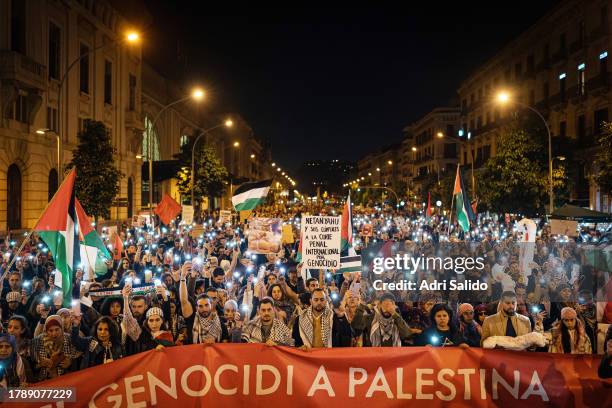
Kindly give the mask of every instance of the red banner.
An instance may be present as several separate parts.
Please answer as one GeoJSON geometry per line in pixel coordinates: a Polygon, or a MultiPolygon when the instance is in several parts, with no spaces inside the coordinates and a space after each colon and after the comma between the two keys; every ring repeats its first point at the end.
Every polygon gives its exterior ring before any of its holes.
{"type": "MultiPolygon", "coordinates": [[[[340,348],[305,352],[297,349],[251,344],[224,344],[212,346],[193,345],[148,352],[37,384],[35,388],[76,387],[78,403],[40,403],[28,405],[39,407],[127,407],[134,408],[150,406],[187,408],[192,407],[252,407],[278,408],[316,406],[357,407],[366,403],[371,407],[404,406],[411,404],[430,407],[444,405],[471,407],[499,406],[508,407],[520,405],[531,408],[541,406],[612,406],[612,381],[597,378],[600,357],[472,349],[418,347],[412,348],[340,348]]],[[[11,403],[10,407],[27,406],[11,403]]]]}

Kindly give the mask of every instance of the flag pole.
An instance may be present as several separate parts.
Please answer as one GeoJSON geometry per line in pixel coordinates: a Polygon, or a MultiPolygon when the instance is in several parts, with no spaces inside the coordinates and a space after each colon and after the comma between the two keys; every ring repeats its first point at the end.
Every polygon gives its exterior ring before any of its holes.
{"type": "Polygon", "coordinates": [[[69,177],[65,177],[60,185],[54,194],[53,198],[48,202],[36,221],[34,227],[27,232],[18,250],[2,275],[0,280],[3,280],[12,266],[15,262],[17,257],[23,249],[27,241],[30,237],[33,231],[33,229],[38,223],[43,214],[45,213],[51,203],[55,198],[56,194],[61,190],[61,188],[68,178],[69,177]]]}
{"type": "Polygon", "coordinates": [[[459,167],[460,165],[458,163],[457,168],[457,169],[455,181],[453,184],[453,189],[451,202],[451,206],[449,212],[450,212],[449,217],[449,224],[447,232],[449,239],[450,242],[450,229],[452,221],[453,208],[454,202],[454,184],[456,181],[457,176],[459,172],[459,167]]]}

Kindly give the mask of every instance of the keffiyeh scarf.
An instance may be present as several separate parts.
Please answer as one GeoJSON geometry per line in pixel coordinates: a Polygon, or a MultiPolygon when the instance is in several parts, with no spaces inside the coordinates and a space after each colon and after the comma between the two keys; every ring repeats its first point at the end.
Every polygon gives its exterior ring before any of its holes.
{"type": "Polygon", "coordinates": [[[210,336],[214,338],[216,342],[220,342],[221,338],[221,326],[219,318],[216,314],[213,314],[207,318],[203,318],[196,312],[194,320],[193,329],[192,334],[193,344],[203,343],[206,336],[210,336]]]}
{"type": "MultiPolygon", "coordinates": [[[[313,321],[314,317],[311,306],[306,311],[301,314],[299,318],[299,328],[300,336],[304,344],[308,347],[312,347],[312,343],[314,338],[313,321]]],[[[332,347],[332,337],[333,313],[327,306],[321,316],[321,323],[322,331],[321,336],[322,342],[325,347],[332,347]]]]}
{"type": "MultiPolygon", "coordinates": [[[[294,342],[291,331],[281,320],[275,318],[273,321],[270,333],[268,339],[273,341],[275,343],[282,345],[286,345],[293,346],[294,342]]],[[[262,325],[261,318],[257,317],[248,324],[242,334],[242,339],[249,343],[264,343],[262,331],[262,325]]]]}
{"type": "Polygon", "coordinates": [[[376,311],[372,323],[370,333],[370,340],[373,347],[381,347],[384,342],[388,342],[392,338],[392,346],[397,347],[401,347],[401,342],[397,326],[392,317],[386,318],[377,310],[376,311]]]}

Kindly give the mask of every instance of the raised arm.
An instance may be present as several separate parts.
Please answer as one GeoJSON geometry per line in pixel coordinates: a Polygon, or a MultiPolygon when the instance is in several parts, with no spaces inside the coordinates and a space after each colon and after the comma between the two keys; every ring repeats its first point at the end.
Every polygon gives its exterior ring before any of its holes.
{"type": "Polygon", "coordinates": [[[189,318],[193,313],[193,308],[189,300],[187,287],[186,280],[187,275],[191,272],[192,265],[191,262],[185,262],[182,267],[181,272],[179,290],[179,294],[181,305],[182,314],[185,319],[189,318]]]}

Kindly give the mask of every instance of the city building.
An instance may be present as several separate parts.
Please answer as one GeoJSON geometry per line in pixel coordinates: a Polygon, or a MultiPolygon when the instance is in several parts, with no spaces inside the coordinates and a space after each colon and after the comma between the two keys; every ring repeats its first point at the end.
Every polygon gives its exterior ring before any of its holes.
{"type": "Polygon", "coordinates": [[[404,159],[404,167],[412,165],[412,170],[406,170],[406,174],[411,174],[407,179],[411,191],[420,192],[426,180],[433,174],[438,181],[449,173],[455,170],[458,160],[459,146],[461,142],[458,135],[460,109],[451,107],[441,107],[433,110],[412,124],[403,129],[407,136],[405,140],[404,159]]]}
{"type": "MultiPolygon", "coordinates": [[[[153,204],[157,203],[164,192],[181,201],[174,177],[178,169],[175,157],[181,146],[204,130],[216,127],[198,142],[214,145],[218,155],[233,176],[225,196],[211,202],[211,207],[228,207],[233,183],[271,177],[269,144],[256,136],[248,124],[237,114],[213,114],[188,97],[191,91],[165,78],[143,60],[136,27],[118,11],[119,1],[95,0],[0,0],[0,231],[32,228],[57,189],[77,143],[77,136],[87,118],[100,121],[108,128],[116,154],[115,164],[124,175],[120,182],[120,192],[111,206],[111,220],[123,220],[149,207],[149,157],[153,158],[153,204]],[[235,125],[232,129],[219,127],[228,117],[235,125]],[[164,107],[180,99],[186,99],[168,108],[164,107]]],[[[140,8],[132,14],[146,21],[147,9],[140,8]]]]}
{"type": "Polygon", "coordinates": [[[355,163],[336,159],[332,160],[317,160],[305,162],[301,165],[297,172],[300,183],[303,187],[301,191],[309,196],[322,196],[326,191],[328,195],[344,195],[347,191],[342,187],[346,180],[354,171],[355,167],[355,163]]]}
{"type": "Polygon", "coordinates": [[[567,0],[562,2],[476,70],[460,85],[458,92],[461,103],[461,126],[458,131],[463,141],[459,156],[462,164],[478,168],[490,157],[495,155],[497,136],[512,113],[518,110],[520,115],[535,115],[524,108],[526,104],[535,109],[546,119],[552,135],[553,155],[553,165],[558,165],[554,158],[559,147],[568,143],[574,146],[574,178],[571,200],[583,206],[589,206],[595,210],[610,209],[610,197],[602,194],[589,176],[597,171],[593,165],[595,142],[601,131],[601,123],[608,120],[612,98],[610,86],[612,80],[608,60],[612,45],[610,29],[610,2],[598,0],[567,0]],[[510,99],[505,106],[500,105],[495,98],[501,90],[508,93],[510,99]]]}

